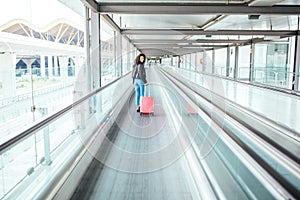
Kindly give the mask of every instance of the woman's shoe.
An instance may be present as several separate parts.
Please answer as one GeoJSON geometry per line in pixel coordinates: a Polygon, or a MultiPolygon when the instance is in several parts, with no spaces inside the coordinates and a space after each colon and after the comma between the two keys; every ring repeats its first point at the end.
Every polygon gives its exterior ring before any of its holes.
{"type": "Polygon", "coordinates": [[[137,110],[137,112],[140,112],[140,107],[138,107],[137,110]]]}

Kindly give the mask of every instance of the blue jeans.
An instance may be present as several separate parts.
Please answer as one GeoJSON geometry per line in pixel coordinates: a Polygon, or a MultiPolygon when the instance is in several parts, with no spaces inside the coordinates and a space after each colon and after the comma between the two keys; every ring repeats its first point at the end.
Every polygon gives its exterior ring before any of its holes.
{"type": "Polygon", "coordinates": [[[134,82],[135,89],[136,95],[136,105],[139,106],[140,104],[140,97],[143,97],[144,95],[144,90],[145,92],[144,88],[145,86],[142,80],[140,79],[135,79],[134,82]]]}

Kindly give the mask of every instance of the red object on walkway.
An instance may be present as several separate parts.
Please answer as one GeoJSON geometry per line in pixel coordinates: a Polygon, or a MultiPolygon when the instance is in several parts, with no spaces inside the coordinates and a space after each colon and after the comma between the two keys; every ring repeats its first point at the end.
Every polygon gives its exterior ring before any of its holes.
{"type": "Polygon", "coordinates": [[[188,103],[188,107],[187,110],[188,108],[188,113],[191,114],[198,114],[196,110],[189,104],[188,103]]]}
{"type": "Polygon", "coordinates": [[[154,98],[150,96],[144,96],[146,97],[141,97],[140,115],[145,114],[154,114],[154,98]]]}

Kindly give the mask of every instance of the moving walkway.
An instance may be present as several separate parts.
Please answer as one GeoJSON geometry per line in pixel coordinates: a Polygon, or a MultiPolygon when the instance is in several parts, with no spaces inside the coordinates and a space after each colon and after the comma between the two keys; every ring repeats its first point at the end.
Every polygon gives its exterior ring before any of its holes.
{"type": "MultiPolygon", "coordinates": [[[[85,96],[75,97],[73,105],[43,120],[32,129],[26,131],[19,137],[0,147],[2,153],[12,149],[47,127],[50,128],[50,142],[54,139],[52,124],[58,121],[71,124],[70,134],[61,141],[60,145],[50,151],[51,164],[47,165],[45,157],[34,169],[30,175],[26,177],[4,197],[26,198],[75,199],[218,199],[299,199],[299,139],[287,136],[292,135],[293,131],[264,119],[259,115],[223,98],[216,90],[209,91],[188,79],[186,79],[173,69],[156,66],[146,70],[151,84],[150,89],[155,101],[155,116],[140,116],[135,110],[133,89],[129,74],[101,89],[85,96]],[[188,111],[190,105],[195,112],[188,111]],[[264,137],[260,134],[269,134],[264,137]]],[[[40,140],[43,145],[47,134],[43,131],[44,135],[40,140]]],[[[56,131],[62,129],[56,124],[56,131]]]]}

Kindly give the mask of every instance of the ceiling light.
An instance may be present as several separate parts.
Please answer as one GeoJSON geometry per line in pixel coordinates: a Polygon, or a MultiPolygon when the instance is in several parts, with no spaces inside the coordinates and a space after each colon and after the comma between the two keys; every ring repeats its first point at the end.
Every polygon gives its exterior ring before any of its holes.
{"type": "Polygon", "coordinates": [[[272,6],[283,1],[284,0],[255,0],[251,2],[247,5],[252,6],[272,6]]]}
{"type": "Polygon", "coordinates": [[[260,16],[261,15],[248,15],[248,19],[251,20],[258,20],[260,16]]]}

